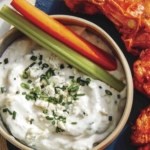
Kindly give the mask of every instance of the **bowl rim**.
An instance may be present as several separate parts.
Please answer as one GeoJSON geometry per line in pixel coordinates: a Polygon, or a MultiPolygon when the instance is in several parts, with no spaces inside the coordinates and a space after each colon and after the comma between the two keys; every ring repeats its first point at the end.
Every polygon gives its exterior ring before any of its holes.
{"type": "MultiPolygon", "coordinates": [[[[125,107],[124,111],[120,120],[118,124],[111,134],[110,134],[101,142],[97,146],[92,149],[94,150],[101,150],[105,148],[115,140],[115,139],[120,133],[124,127],[127,121],[130,114],[132,108],[133,98],[133,91],[134,93],[133,87],[133,83],[132,76],[129,65],[123,53],[119,47],[116,43],[107,32],[105,32],[102,28],[95,24],[85,19],[79,17],[68,15],[52,15],[50,16],[57,20],[66,20],[75,22],[79,22],[82,24],[89,26],[93,29],[101,34],[110,44],[115,50],[117,53],[117,54],[119,57],[125,72],[127,87],[127,95],[125,107]]],[[[13,136],[8,134],[7,132],[3,130],[1,126],[0,127],[0,134],[6,139],[14,145],[23,150],[32,150],[34,149],[30,148],[16,140],[13,136]]],[[[5,35],[1,37],[0,41],[0,45],[1,44],[3,40],[16,30],[17,29],[10,29],[5,35]]]]}

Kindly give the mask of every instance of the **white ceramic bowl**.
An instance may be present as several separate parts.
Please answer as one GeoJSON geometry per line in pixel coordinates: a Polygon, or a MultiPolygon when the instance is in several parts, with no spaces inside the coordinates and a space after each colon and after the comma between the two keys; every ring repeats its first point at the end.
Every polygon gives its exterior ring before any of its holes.
{"type": "MultiPolygon", "coordinates": [[[[127,95],[125,107],[124,111],[120,120],[117,126],[111,134],[98,145],[97,146],[92,149],[94,150],[103,149],[109,145],[118,135],[122,130],[125,125],[128,118],[130,114],[131,109],[133,100],[133,90],[132,77],[130,69],[126,59],[125,58],[121,50],[120,49],[111,37],[102,29],[96,25],[86,20],[79,18],[71,16],[63,15],[54,15],[53,17],[62,23],[66,25],[76,25],[86,27],[87,29],[88,30],[96,34],[102,38],[109,44],[112,49],[116,54],[122,64],[123,67],[125,72],[127,83],[127,95]]],[[[3,36],[0,40],[0,56],[11,43],[23,35],[23,34],[14,28],[13,28],[3,36]]],[[[7,130],[3,124],[1,120],[0,121],[0,132],[6,139],[19,148],[23,150],[30,150],[32,149],[28,147],[19,142],[11,135],[7,132],[7,130]]]]}

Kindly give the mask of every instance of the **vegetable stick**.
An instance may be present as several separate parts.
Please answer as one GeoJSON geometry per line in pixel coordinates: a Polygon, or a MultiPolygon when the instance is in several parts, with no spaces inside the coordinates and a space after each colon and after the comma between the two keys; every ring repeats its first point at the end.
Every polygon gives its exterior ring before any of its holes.
{"type": "Polygon", "coordinates": [[[27,19],[33,23],[44,31],[52,36],[65,44],[92,61],[103,68],[110,71],[113,70],[115,70],[117,68],[117,64],[115,58],[106,52],[89,42],[80,36],[76,34],[67,28],[62,24],[57,21],[45,13],[29,3],[25,0],[13,0],[11,3],[12,6],[18,11],[27,19]]]}
{"type": "Polygon", "coordinates": [[[36,42],[59,57],[65,61],[69,64],[73,66],[81,71],[86,74],[92,77],[100,80],[111,86],[113,88],[117,90],[117,91],[121,91],[124,89],[125,85],[122,81],[119,80],[97,65],[91,61],[74,51],[70,48],[64,44],[60,42],[43,31],[33,24],[31,23],[22,16],[12,9],[5,5],[4,5],[1,10],[0,13],[0,17],[2,18],[14,26],[19,30],[36,42]]]}

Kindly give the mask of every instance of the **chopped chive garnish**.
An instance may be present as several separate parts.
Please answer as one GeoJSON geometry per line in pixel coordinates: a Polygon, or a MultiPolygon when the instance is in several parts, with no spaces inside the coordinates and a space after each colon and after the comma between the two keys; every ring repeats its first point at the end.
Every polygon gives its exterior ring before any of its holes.
{"type": "Polygon", "coordinates": [[[66,123],[66,118],[63,118],[62,121],[64,123],[66,123]]]}
{"type": "Polygon", "coordinates": [[[56,114],[53,109],[52,114],[53,112],[53,116],[56,116],[56,114]]]}
{"type": "Polygon", "coordinates": [[[5,58],[4,60],[4,64],[8,64],[9,62],[8,58],[5,58]]]}
{"type": "Polygon", "coordinates": [[[44,68],[48,68],[50,66],[46,63],[42,64],[42,66],[43,70],[44,68]]]}
{"type": "Polygon", "coordinates": [[[39,58],[39,60],[42,60],[43,59],[43,55],[40,55],[39,58]]]}
{"type": "Polygon", "coordinates": [[[63,95],[60,95],[59,99],[59,103],[62,103],[63,99],[63,95]]]}
{"type": "Polygon", "coordinates": [[[31,67],[35,65],[37,63],[35,62],[34,62],[28,66],[25,70],[25,72],[31,67]]]}
{"type": "Polygon", "coordinates": [[[64,64],[61,64],[60,67],[60,69],[64,69],[65,65],[64,67],[64,64]]]}
{"type": "Polygon", "coordinates": [[[46,86],[43,85],[41,85],[41,89],[42,89],[46,86]]]}
{"type": "Polygon", "coordinates": [[[51,97],[49,97],[47,101],[51,103],[52,101],[53,103],[53,98],[51,97]]]}
{"type": "Polygon", "coordinates": [[[34,61],[33,63],[29,65],[29,67],[33,67],[36,63],[34,61]]]}
{"type": "Polygon", "coordinates": [[[68,68],[72,69],[73,67],[73,66],[69,64],[68,67],[68,68]]]}
{"type": "Polygon", "coordinates": [[[36,100],[36,97],[35,96],[30,94],[26,94],[25,98],[28,100],[36,100]]]}
{"type": "Polygon", "coordinates": [[[59,116],[59,120],[62,120],[63,118],[63,116],[59,116]]]}
{"type": "Polygon", "coordinates": [[[55,74],[54,70],[51,68],[49,68],[46,72],[46,76],[48,72],[52,75],[50,76],[54,76],[55,74]]]}
{"type": "Polygon", "coordinates": [[[48,112],[48,110],[46,109],[42,111],[44,112],[42,113],[47,114],[48,112]]]}
{"type": "Polygon", "coordinates": [[[16,78],[13,79],[16,80],[16,78]]]}
{"type": "Polygon", "coordinates": [[[38,63],[39,67],[42,63],[42,61],[41,61],[38,63]]]}
{"type": "Polygon", "coordinates": [[[38,87],[36,87],[34,92],[36,93],[34,94],[39,94],[40,92],[40,88],[38,87]]]}
{"type": "Polygon", "coordinates": [[[4,108],[3,111],[4,113],[7,112],[7,108],[4,108]]]}
{"type": "Polygon", "coordinates": [[[32,91],[30,93],[29,98],[32,100],[37,100],[38,96],[39,98],[39,94],[40,92],[39,87],[36,87],[36,89],[32,89],[32,91]]]}
{"type": "Polygon", "coordinates": [[[86,81],[85,81],[88,86],[91,81],[91,79],[90,78],[86,78],[86,81]]]}
{"type": "Polygon", "coordinates": [[[25,83],[21,83],[21,87],[25,88],[26,89],[30,89],[30,85],[29,85],[25,83]]]}
{"type": "Polygon", "coordinates": [[[31,56],[30,59],[34,61],[36,61],[37,57],[35,56],[31,56]]]}
{"type": "Polygon", "coordinates": [[[55,121],[56,120],[52,121],[52,125],[55,125],[55,121]]]}
{"type": "Polygon", "coordinates": [[[41,75],[40,79],[41,77],[40,81],[44,80],[43,79],[47,82],[48,86],[50,83],[46,75],[42,74],[44,75],[41,75]]]}
{"type": "Polygon", "coordinates": [[[65,132],[66,131],[58,127],[57,126],[55,132],[57,133],[61,132],[65,132]]]}
{"type": "Polygon", "coordinates": [[[47,77],[46,76],[45,80],[49,86],[50,83],[47,77]]]}
{"type": "Polygon", "coordinates": [[[42,94],[41,93],[40,98],[48,98],[50,97],[46,94],[42,94]]]}
{"type": "Polygon", "coordinates": [[[99,86],[100,89],[102,89],[102,86],[99,86]]]}
{"type": "Polygon", "coordinates": [[[12,117],[15,121],[16,115],[16,111],[13,111],[12,117]]]}
{"type": "Polygon", "coordinates": [[[63,101],[62,106],[65,106],[66,103],[64,102],[63,101]]]}
{"type": "Polygon", "coordinates": [[[68,89],[69,92],[72,88],[73,88],[74,84],[73,82],[68,89]]]}
{"type": "Polygon", "coordinates": [[[4,108],[3,111],[4,113],[7,112],[11,115],[13,114],[8,108],[4,108]]]}
{"type": "Polygon", "coordinates": [[[75,94],[75,96],[84,96],[86,94],[75,94]]]}
{"type": "Polygon", "coordinates": [[[60,88],[64,91],[66,90],[66,86],[62,86],[64,87],[60,88]]]}
{"type": "Polygon", "coordinates": [[[40,89],[41,88],[37,87],[36,88],[31,90],[30,93],[31,94],[35,95],[39,95],[40,93],[40,89]]]}
{"type": "Polygon", "coordinates": [[[112,121],[112,116],[109,116],[108,119],[110,121],[112,121]]]}
{"type": "Polygon", "coordinates": [[[80,78],[82,77],[78,77],[77,80],[77,84],[78,82],[81,86],[85,86],[85,81],[80,78]]]}
{"type": "Polygon", "coordinates": [[[77,79],[77,83],[78,83],[82,86],[89,85],[89,84],[91,81],[91,79],[89,78],[84,79],[86,80],[81,79],[81,77],[78,77],[77,79]]]}
{"type": "Polygon", "coordinates": [[[66,120],[66,118],[62,116],[58,116],[60,117],[58,118],[61,122],[62,121],[66,120]]]}
{"type": "Polygon", "coordinates": [[[56,104],[58,103],[58,99],[54,97],[50,97],[46,100],[51,103],[56,104]]]}
{"type": "Polygon", "coordinates": [[[76,82],[75,79],[70,80],[73,82],[71,83],[75,83],[76,82]]]}
{"type": "Polygon", "coordinates": [[[26,79],[28,78],[28,75],[25,71],[23,74],[23,78],[26,79]]]}
{"type": "Polygon", "coordinates": [[[51,73],[50,72],[46,72],[46,75],[48,79],[51,77],[51,73]]]}
{"type": "Polygon", "coordinates": [[[7,88],[5,87],[1,87],[1,93],[3,93],[7,91],[7,88]]]}
{"type": "Polygon", "coordinates": [[[74,76],[69,76],[70,79],[74,79],[74,76]]]}
{"type": "Polygon", "coordinates": [[[53,120],[55,118],[47,116],[45,118],[48,120],[53,120]]]}
{"type": "Polygon", "coordinates": [[[75,95],[71,95],[70,93],[70,96],[74,99],[72,100],[77,100],[78,98],[76,94],[75,95]]]}
{"type": "Polygon", "coordinates": [[[30,84],[32,83],[32,80],[30,80],[26,81],[30,84]]]}
{"type": "Polygon", "coordinates": [[[74,86],[76,87],[72,87],[69,91],[70,92],[76,92],[79,88],[79,86],[74,86]]]}
{"type": "Polygon", "coordinates": [[[71,122],[71,124],[76,125],[78,123],[76,122],[71,122]]]}
{"type": "Polygon", "coordinates": [[[1,65],[3,63],[1,62],[0,62],[1,65]]]}
{"type": "Polygon", "coordinates": [[[26,92],[22,92],[22,95],[26,95],[26,92]]]}
{"type": "Polygon", "coordinates": [[[118,93],[117,98],[120,99],[121,97],[120,93],[119,95],[118,93]]]}
{"type": "Polygon", "coordinates": [[[21,92],[17,91],[16,90],[16,94],[19,94],[21,92]]]}
{"type": "Polygon", "coordinates": [[[108,90],[105,90],[105,93],[108,95],[112,95],[112,92],[108,90]]]}
{"type": "Polygon", "coordinates": [[[9,114],[12,115],[13,113],[8,109],[9,114]]]}
{"type": "Polygon", "coordinates": [[[30,122],[30,124],[32,124],[34,120],[35,119],[31,119],[30,122]]]}
{"type": "Polygon", "coordinates": [[[72,104],[72,101],[70,101],[66,103],[69,105],[72,104]]]}
{"type": "Polygon", "coordinates": [[[82,115],[86,115],[86,112],[83,111],[82,113],[84,114],[82,115]]]}
{"type": "Polygon", "coordinates": [[[28,101],[29,100],[31,99],[31,96],[27,94],[25,97],[28,101]]]}
{"type": "Polygon", "coordinates": [[[3,111],[4,113],[8,111],[8,108],[4,108],[3,111]]]}

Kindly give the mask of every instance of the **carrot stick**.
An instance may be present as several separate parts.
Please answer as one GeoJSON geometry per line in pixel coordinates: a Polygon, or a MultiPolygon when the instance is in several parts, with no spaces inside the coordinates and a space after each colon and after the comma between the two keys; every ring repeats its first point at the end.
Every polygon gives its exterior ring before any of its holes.
{"type": "Polygon", "coordinates": [[[25,0],[13,0],[11,3],[12,6],[18,11],[28,20],[37,26],[50,35],[63,43],[82,55],[95,63],[100,66],[104,69],[111,71],[111,70],[115,70],[117,67],[116,59],[112,56],[106,52],[99,48],[94,45],[83,38],[79,36],[67,28],[62,24],[57,21],[45,13],[29,3],[25,0]]]}

